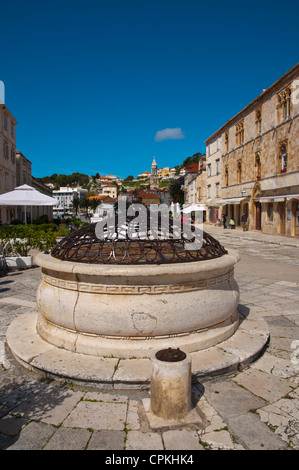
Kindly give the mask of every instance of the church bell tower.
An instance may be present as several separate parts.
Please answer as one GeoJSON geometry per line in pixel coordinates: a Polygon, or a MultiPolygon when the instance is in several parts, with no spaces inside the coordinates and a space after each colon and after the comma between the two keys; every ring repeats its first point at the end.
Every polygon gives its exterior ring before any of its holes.
{"type": "Polygon", "coordinates": [[[157,164],[154,156],[151,168],[150,183],[150,189],[154,189],[158,187],[158,177],[157,168],[157,164]]]}

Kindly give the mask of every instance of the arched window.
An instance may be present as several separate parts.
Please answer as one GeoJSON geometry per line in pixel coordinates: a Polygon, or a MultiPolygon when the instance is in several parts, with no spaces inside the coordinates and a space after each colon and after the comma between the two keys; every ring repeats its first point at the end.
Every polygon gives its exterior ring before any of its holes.
{"type": "Polygon", "coordinates": [[[259,151],[257,154],[256,152],[255,163],[255,168],[256,174],[256,178],[259,179],[261,178],[261,156],[259,151]]]}
{"type": "Polygon", "coordinates": [[[282,144],[281,149],[281,158],[282,168],[281,166],[282,171],[286,171],[287,169],[287,159],[288,157],[287,152],[287,148],[286,144],[282,144]]]}
{"type": "Polygon", "coordinates": [[[225,134],[225,152],[228,152],[229,150],[229,134],[227,131],[225,134]]]}
{"type": "Polygon", "coordinates": [[[257,134],[261,134],[262,130],[262,114],[261,109],[258,109],[256,113],[256,130],[257,134]]]}
{"type": "Polygon", "coordinates": [[[225,182],[226,186],[228,186],[229,180],[229,175],[228,166],[226,166],[225,169],[225,182]]]}
{"type": "Polygon", "coordinates": [[[244,143],[244,120],[240,122],[236,125],[235,131],[235,135],[236,145],[238,146],[244,143]]]}
{"type": "Polygon", "coordinates": [[[277,96],[277,102],[278,122],[282,122],[290,118],[291,114],[291,90],[290,88],[286,88],[286,89],[280,92],[277,96]]]}
{"type": "Polygon", "coordinates": [[[242,162],[240,161],[238,161],[237,168],[237,183],[241,183],[242,181],[242,162]]]}

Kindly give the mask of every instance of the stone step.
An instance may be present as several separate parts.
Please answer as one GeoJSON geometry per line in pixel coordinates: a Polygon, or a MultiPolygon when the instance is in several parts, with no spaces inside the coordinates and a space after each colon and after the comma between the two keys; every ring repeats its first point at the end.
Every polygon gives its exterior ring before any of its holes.
{"type": "MultiPolygon", "coordinates": [[[[114,357],[100,357],[76,353],[53,346],[42,339],[36,331],[36,327],[38,312],[30,311],[17,317],[9,326],[6,337],[7,343],[14,356],[23,366],[44,376],[54,378],[61,381],[108,389],[146,389],[150,387],[151,365],[151,359],[125,359],[114,357]]],[[[254,315],[245,318],[241,315],[240,326],[233,336],[216,346],[203,350],[191,353],[192,378],[194,382],[207,378],[240,370],[259,357],[266,347],[269,340],[269,331],[267,323],[254,315]]]]}

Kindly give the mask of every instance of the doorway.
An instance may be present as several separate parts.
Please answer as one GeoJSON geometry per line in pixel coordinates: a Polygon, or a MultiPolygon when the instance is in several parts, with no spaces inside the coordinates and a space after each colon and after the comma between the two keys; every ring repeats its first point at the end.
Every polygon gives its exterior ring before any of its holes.
{"type": "Polygon", "coordinates": [[[299,202],[295,202],[294,204],[295,222],[295,235],[298,236],[299,236],[299,202]]]}
{"type": "Polygon", "coordinates": [[[278,202],[277,209],[277,211],[279,215],[279,220],[278,233],[280,234],[284,234],[285,232],[285,203],[283,202],[278,202]]]}
{"type": "Polygon", "coordinates": [[[256,215],[255,220],[255,229],[257,230],[261,230],[261,203],[259,202],[255,202],[256,215]]]}

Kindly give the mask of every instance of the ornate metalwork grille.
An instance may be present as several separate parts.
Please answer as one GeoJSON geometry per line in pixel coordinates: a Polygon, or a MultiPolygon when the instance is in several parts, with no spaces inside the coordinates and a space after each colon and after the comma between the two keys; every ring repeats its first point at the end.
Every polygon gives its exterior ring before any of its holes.
{"type": "MultiPolygon", "coordinates": [[[[104,233],[105,238],[98,238],[96,231],[96,222],[80,229],[63,238],[54,248],[51,253],[52,257],[65,261],[86,263],[109,264],[163,264],[189,262],[218,258],[228,253],[215,238],[203,231],[202,245],[200,249],[194,250],[185,250],[185,244],[194,240],[194,235],[189,239],[185,237],[183,224],[179,227],[175,226],[170,219],[166,234],[159,220],[158,227],[158,238],[153,238],[150,228],[149,217],[145,226],[132,227],[137,231],[129,230],[133,218],[126,217],[126,225],[118,224],[118,216],[108,219],[104,233]]],[[[191,225],[191,231],[195,233],[195,228],[191,225]]]]}

